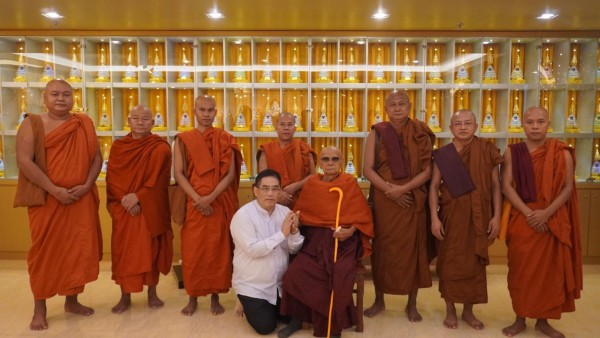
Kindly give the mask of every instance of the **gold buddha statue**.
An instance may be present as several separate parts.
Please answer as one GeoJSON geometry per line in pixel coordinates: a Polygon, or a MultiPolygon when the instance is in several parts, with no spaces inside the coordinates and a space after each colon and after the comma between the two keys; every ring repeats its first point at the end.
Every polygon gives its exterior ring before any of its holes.
{"type": "Polygon", "coordinates": [[[14,82],[26,82],[27,80],[27,73],[26,66],[24,60],[24,50],[23,46],[20,46],[19,49],[18,66],[17,68],[15,77],[13,79],[14,82]]]}
{"type": "Polygon", "coordinates": [[[359,82],[357,73],[355,69],[353,69],[355,61],[354,58],[354,51],[353,47],[350,47],[349,52],[349,64],[348,62],[349,70],[345,72],[345,77],[343,81],[345,83],[357,83],[359,82]]]}

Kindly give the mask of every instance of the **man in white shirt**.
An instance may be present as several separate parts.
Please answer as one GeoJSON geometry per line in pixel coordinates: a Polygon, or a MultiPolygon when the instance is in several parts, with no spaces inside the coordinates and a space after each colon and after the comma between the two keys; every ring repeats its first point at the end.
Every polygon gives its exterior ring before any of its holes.
{"type": "Polygon", "coordinates": [[[297,252],[302,245],[304,238],[298,231],[299,217],[288,208],[277,203],[278,195],[281,190],[281,177],[275,170],[267,169],[262,171],[257,175],[253,190],[256,199],[248,203],[239,209],[232,219],[230,229],[235,246],[233,262],[233,272],[232,285],[243,307],[244,313],[249,323],[257,333],[265,335],[271,333],[276,329],[277,321],[280,317],[279,310],[282,277],[288,265],[289,254],[297,252]]]}

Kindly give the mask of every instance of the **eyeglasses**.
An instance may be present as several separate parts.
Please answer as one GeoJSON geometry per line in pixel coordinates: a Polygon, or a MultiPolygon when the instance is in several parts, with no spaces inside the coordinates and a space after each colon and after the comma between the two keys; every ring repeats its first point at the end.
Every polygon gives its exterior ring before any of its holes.
{"type": "Polygon", "coordinates": [[[336,163],[340,161],[340,157],[321,157],[320,161],[321,160],[323,162],[331,162],[329,161],[336,163]]]}
{"type": "Polygon", "coordinates": [[[279,192],[281,189],[281,187],[279,186],[261,186],[257,188],[264,193],[274,192],[275,193],[279,192]]]}

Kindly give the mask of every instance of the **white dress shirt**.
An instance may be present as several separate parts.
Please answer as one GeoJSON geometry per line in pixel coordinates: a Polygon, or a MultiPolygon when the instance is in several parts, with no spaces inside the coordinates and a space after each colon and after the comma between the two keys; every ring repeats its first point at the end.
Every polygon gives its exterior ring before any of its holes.
{"type": "Polygon", "coordinates": [[[288,254],[297,252],[302,245],[304,238],[299,232],[286,238],[281,230],[281,226],[290,209],[277,203],[271,215],[257,203],[255,199],[239,209],[233,217],[230,227],[231,233],[235,247],[234,252],[232,286],[237,294],[265,300],[274,305],[276,304],[278,291],[281,296],[281,285],[282,277],[288,265],[288,254]]]}

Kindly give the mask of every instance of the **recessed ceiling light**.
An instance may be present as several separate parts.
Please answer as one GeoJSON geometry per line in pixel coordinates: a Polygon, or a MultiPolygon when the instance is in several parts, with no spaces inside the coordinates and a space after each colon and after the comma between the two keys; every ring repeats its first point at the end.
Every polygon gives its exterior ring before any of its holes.
{"type": "Polygon", "coordinates": [[[58,13],[54,11],[49,11],[47,12],[42,13],[43,16],[47,18],[54,19],[59,19],[64,17],[58,13]]]}
{"type": "Polygon", "coordinates": [[[365,44],[365,41],[363,40],[359,40],[358,42],[357,40],[357,44],[361,45],[365,44]]]}
{"type": "Polygon", "coordinates": [[[115,44],[119,44],[122,43],[118,40],[112,40],[112,43],[115,44]]]}
{"type": "Polygon", "coordinates": [[[387,19],[390,15],[382,10],[379,10],[379,11],[372,15],[371,18],[373,19],[380,20],[387,19]]]}
{"type": "Polygon", "coordinates": [[[559,15],[555,13],[546,12],[537,17],[537,19],[548,20],[556,18],[559,15]]]}
{"type": "Polygon", "coordinates": [[[224,14],[223,14],[216,9],[213,9],[212,11],[206,14],[206,16],[212,19],[221,19],[225,17],[224,14]]]}

